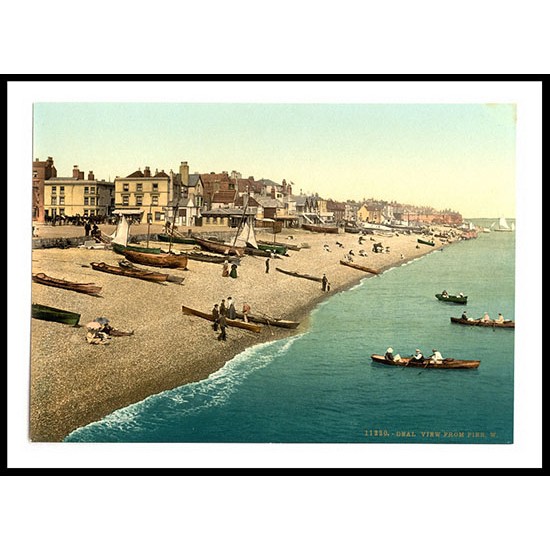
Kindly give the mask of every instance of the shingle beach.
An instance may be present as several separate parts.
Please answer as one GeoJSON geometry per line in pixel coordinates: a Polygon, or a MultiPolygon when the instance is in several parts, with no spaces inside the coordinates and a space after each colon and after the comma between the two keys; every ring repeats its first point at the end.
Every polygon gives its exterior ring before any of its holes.
{"type": "MultiPolygon", "coordinates": [[[[265,258],[247,255],[241,259],[237,278],[222,277],[222,265],[189,260],[186,270],[151,269],[184,277],[183,284],[160,284],[91,270],[90,262],[104,262],[115,266],[123,257],[108,249],[68,248],[36,248],[32,254],[32,274],[41,273],[75,282],[92,282],[102,287],[100,298],[32,282],[32,302],[81,313],[80,327],[75,327],[35,319],[31,320],[30,440],[37,442],[60,442],[73,430],[98,420],[116,410],[142,400],[151,395],[206,378],[219,369],[229,360],[252,345],[289,336],[307,329],[309,314],[318,303],[336,293],[350,288],[363,278],[374,275],[339,264],[352,249],[354,262],[381,271],[402,264],[447,245],[436,238],[434,247],[417,244],[418,235],[401,232],[390,237],[382,235],[366,235],[363,245],[358,245],[358,234],[317,234],[298,229],[286,229],[277,236],[277,241],[295,244],[307,243],[308,247],[271,260],[270,271],[266,273],[265,258]],[[259,334],[232,327],[227,328],[227,341],[220,342],[209,321],[182,313],[182,304],[209,313],[214,304],[231,296],[239,312],[244,301],[250,304],[252,314],[263,314],[302,322],[297,330],[291,330],[263,325],[259,334]],[[107,317],[116,329],[135,332],[133,336],[112,338],[108,345],[90,345],[86,340],[86,324],[99,316],[107,317]],[[330,292],[322,292],[321,283],[287,275],[276,270],[277,267],[320,277],[325,273],[330,283],[330,292]],[[372,239],[390,248],[388,253],[372,253],[372,239]],[[367,251],[366,258],[358,254],[360,249],[367,251]]],[[[192,245],[174,245],[175,250],[190,250],[192,245]]]]}

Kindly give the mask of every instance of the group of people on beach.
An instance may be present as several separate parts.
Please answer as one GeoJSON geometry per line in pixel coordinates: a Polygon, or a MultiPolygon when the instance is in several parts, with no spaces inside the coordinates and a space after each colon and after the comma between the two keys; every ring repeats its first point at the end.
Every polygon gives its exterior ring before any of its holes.
{"type": "MultiPolygon", "coordinates": [[[[409,364],[418,364],[422,365],[433,364],[440,364],[443,362],[443,358],[440,352],[435,348],[432,349],[432,353],[429,357],[425,357],[421,350],[417,348],[414,354],[409,358],[409,364]]],[[[402,359],[399,354],[394,354],[393,348],[389,347],[386,351],[384,357],[386,360],[394,362],[400,362],[402,359]]]]}
{"type": "MultiPolygon", "coordinates": [[[[227,298],[227,301],[223,298],[219,304],[214,304],[212,311],[213,322],[212,327],[214,331],[220,330],[220,334],[218,336],[218,341],[225,341],[227,338],[226,330],[227,326],[227,319],[233,320],[237,318],[237,314],[233,298],[231,296],[227,298]]],[[[245,322],[248,322],[248,315],[250,314],[251,308],[248,303],[244,302],[242,309],[242,315],[245,322]]]]}
{"type": "Polygon", "coordinates": [[[237,264],[235,263],[231,263],[231,265],[227,259],[223,261],[222,273],[222,277],[226,277],[237,278],[237,264]]]}

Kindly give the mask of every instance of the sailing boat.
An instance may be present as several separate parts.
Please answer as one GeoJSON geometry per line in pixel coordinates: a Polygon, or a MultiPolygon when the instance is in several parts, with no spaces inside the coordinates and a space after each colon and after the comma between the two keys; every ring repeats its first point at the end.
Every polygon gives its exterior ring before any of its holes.
{"type": "Polygon", "coordinates": [[[111,236],[111,244],[114,252],[121,254],[126,250],[132,250],[138,252],[145,252],[157,254],[161,252],[161,248],[149,248],[133,246],[128,246],[129,230],[129,225],[124,215],[121,215],[119,222],[115,231],[111,236]]]}
{"type": "Polygon", "coordinates": [[[500,217],[497,226],[492,230],[496,231],[505,232],[511,232],[515,229],[515,225],[514,228],[510,227],[504,217],[500,217]]]}

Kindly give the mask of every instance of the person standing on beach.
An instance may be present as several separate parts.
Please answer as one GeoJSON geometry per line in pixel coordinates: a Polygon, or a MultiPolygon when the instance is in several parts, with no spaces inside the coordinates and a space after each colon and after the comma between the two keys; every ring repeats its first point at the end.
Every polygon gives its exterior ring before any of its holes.
{"type": "Polygon", "coordinates": [[[223,261],[222,277],[228,277],[229,275],[229,264],[227,259],[223,261]]]}
{"type": "Polygon", "coordinates": [[[213,322],[213,323],[212,327],[214,331],[218,331],[218,327],[219,313],[218,304],[215,304],[212,310],[213,322]]]}
{"type": "Polygon", "coordinates": [[[89,237],[91,229],[91,226],[89,220],[87,220],[84,227],[85,231],[85,236],[88,237],[89,237]]]}
{"type": "Polygon", "coordinates": [[[218,319],[221,332],[218,336],[218,340],[221,341],[226,341],[226,331],[227,323],[225,315],[221,314],[220,314],[218,319]]]}
{"type": "Polygon", "coordinates": [[[324,293],[327,289],[328,280],[325,273],[324,275],[323,273],[322,282],[322,290],[324,293]]]}
{"type": "Polygon", "coordinates": [[[226,304],[224,299],[222,299],[221,302],[219,309],[219,314],[220,316],[223,315],[225,316],[227,312],[226,304]]]}
{"type": "Polygon", "coordinates": [[[236,319],[236,311],[234,303],[232,299],[232,297],[228,297],[227,302],[227,317],[230,319],[236,319]]]}
{"type": "Polygon", "coordinates": [[[266,274],[269,273],[270,263],[270,258],[267,258],[265,262],[265,266],[266,266],[265,272],[266,274]]]}
{"type": "Polygon", "coordinates": [[[231,263],[231,267],[229,276],[235,279],[236,277],[237,279],[237,265],[233,263],[232,265],[231,263]]]}
{"type": "Polygon", "coordinates": [[[248,322],[248,314],[250,313],[251,309],[250,305],[249,304],[245,302],[243,305],[242,311],[244,322],[248,322]]]}

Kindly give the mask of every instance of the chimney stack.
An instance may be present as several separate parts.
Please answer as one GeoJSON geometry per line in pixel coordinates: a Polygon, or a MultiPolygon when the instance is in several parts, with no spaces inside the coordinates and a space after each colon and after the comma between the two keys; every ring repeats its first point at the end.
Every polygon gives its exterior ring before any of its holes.
{"type": "Polygon", "coordinates": [[[180,170],[179,168],[181,184],[187,186],[189,182],[189,167],[187,162],[183,160],[180,164],[180,170]]]}
{"type": "Polygon", "coordinates": [[[93,180],[95,179],[93,171],[89,171],[88,178],[88,180],[93,180]]]}
{"type": "Polygon", "coordinates": [[[78,165],[74,165],[73,168],[73,178],[78,179],[79,179],[79,169],[78,165]]]}
{"type": "Polygon", "coordinates": [[[151,173],[150,168],[149,166],[146,166],[144,170],[144,177],[151,177],[151,173]]]}

